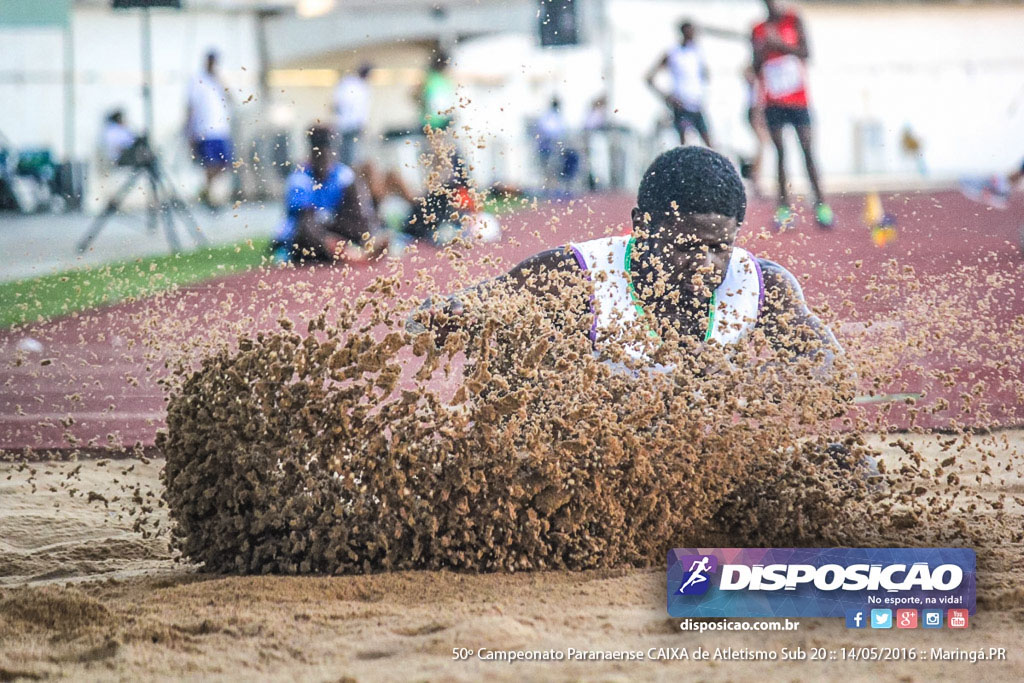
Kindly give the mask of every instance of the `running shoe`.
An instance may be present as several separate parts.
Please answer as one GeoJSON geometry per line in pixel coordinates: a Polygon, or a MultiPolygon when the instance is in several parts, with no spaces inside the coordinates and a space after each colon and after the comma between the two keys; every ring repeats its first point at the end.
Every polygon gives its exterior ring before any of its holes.
{"type": "Polygon", "coordinates": [[[1011,189],[1005,177],[997,176],[990,176],[986,178],[962,178],[960,182],[960,190],[967,198],[987,205],[999,210],[1006,210],[1011,189]]]}
{"type": "Polygon", "coordinates": [[[815,210],[815,214],[818,225],[823,228],[832,228],[834,225],[834,214],[832,208],[826,203],[820,202],[816,204],[815,210]]]}
{"type": "Polygon", "coordinates": [[[787,205],[780,205],[775,212],[774,221],[774,226],[776,230],[784,230],[791,226],[794,219],[794,215],[792,209],[787,205]]]}
{"type": "Polygon", "coordinates": [[[283,244],[273,245],[272,256],[272,260],[274,264],[283,267],[291,262],[291,257],[289,249],[283,244]]]}

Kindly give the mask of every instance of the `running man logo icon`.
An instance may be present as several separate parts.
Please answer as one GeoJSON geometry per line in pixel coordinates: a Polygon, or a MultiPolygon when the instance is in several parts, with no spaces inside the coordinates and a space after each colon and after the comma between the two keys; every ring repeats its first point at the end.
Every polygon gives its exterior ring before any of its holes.
{"type": "Polygon", "coordinates": [[[691,555],[680,558],[680,565],[688,568],[682,579],[678,594],[685,595],[702,595],[707,592],[711,584],[709,576],[717,571],[718,565],[718,558],[713,555],[691,555]]]}

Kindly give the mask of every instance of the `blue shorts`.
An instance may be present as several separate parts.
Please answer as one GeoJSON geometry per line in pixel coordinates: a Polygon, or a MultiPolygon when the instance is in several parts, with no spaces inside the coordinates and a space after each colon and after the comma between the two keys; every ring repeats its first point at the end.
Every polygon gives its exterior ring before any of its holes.
{"type": "Polygon", "coordinates": [[[193,142],[193,152],[197,162],[205,168],[225,168],[233,162],[231,141],[227,139],[201,139],[193,142]]]}

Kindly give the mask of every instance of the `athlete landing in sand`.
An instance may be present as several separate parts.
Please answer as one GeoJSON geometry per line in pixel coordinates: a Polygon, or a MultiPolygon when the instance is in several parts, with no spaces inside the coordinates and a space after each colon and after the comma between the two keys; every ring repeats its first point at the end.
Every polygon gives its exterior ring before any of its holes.
{"type": "MultiPolygon", "coordinates": [[[[655,328],[670,329],[696,343],[698,350],[707,343],[731,346],[757,328],[782,359],[809,364],[815,380],[833,387],[841,401],[850,396],[852,386],[835,372],[834,359],[843,352],[831,331],[807,306],[797,279],[778,263],[756,257],[733,243],[745,216],[746,200],[743,184],[735,168],[725,157],[705,147],[677,147],[657,157],[644,173],[632,217],[632,234],[574,243],[534,255],[501,276],[435,302],[429,298],[405,323],[410,333],[433,332],[437,344],[443,344],[449,334],[472,325],[473,299],[499,298],[522,289],[543,298],[559,291],[559,279],[584,274],[592,285],[585,291],[570,290],[559,305],[570,309],[568,319],[588,320],[590,337],[595,346],[635,322],[649,339],[655,328]]],[[[871,487],[881,486],[877,463],[869,456],[851,462],[848,448],[835,442],[824,451],[841,469],[856,472],[871,487]]],[[[675,372],[674,366],[659,365],[628,341],[620,347],[633,360],[655,372],[675,372]]]]}
{"type": "Polygon", "coordinates": [[[808,308],[796,278],[781,265],[756,257],[733,243],[745,215],[746,199],[743,184],[736,170],[724,156],[703,147],[678,147],[659,156],[645,172],[638,191],[637,205],[632,211],[632,235],[591,240],[545,251],[525,260],[506,274],[438,302],[429,300],[410,318],[406,328],[415,333],[431,328],[440,341],[465,324],[469,298],[500,292],[501,285],[542,294],[550,291],[551,274],[584,272],[593,285],[593,298],[581,292],[563,305],[575,307],[593,323],[589,332],[595,344],[614,328],[636,322],[652,330],[654,323],[668,323],[684,338],[727,345],[736,342],[757,327],[763,330],[770,344],[789,357],[805,357],[813,361],[818,372],[829,376],[835,354],[842,352],[833,334],[808,308]]]}

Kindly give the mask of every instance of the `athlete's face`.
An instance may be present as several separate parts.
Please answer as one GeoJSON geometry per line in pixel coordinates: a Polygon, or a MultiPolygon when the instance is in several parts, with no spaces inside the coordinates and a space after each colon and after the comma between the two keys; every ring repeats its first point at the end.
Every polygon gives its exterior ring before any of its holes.
{"type": "Polygon", "coordinates": [[[321,181],[327,177],[331,167],[330,141],[327,140],[312,146],[310,157],[310,167],[316,180],[321,181]]]}
{"type": "Polygon", "coordinates": [[[706,299],[723,280],[730,259],[738,225],[737,219],[716,214],[674,214],[651,220],[636,207],[633,214],[636,256],[643,261],[645,271],[653,273],[655,281],[664,284],[662,296],[671,296],[672,291],[678,291],[685,299],[706,299]]]}

